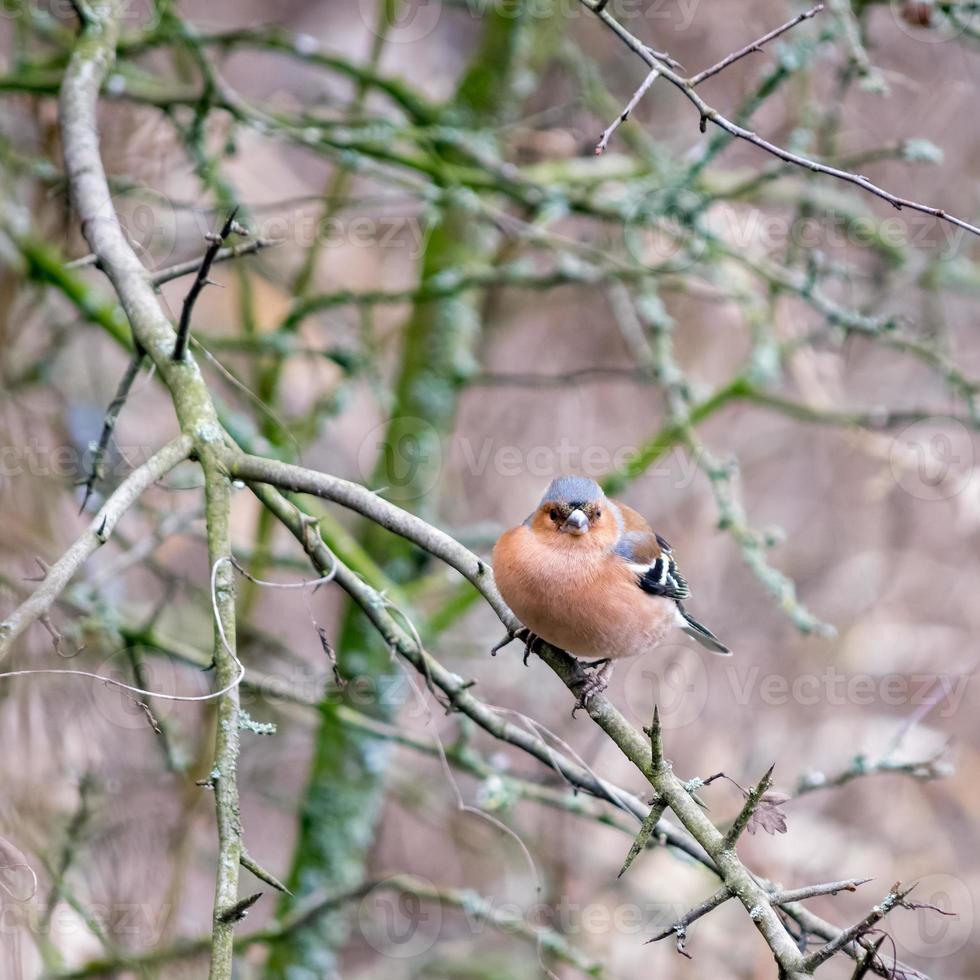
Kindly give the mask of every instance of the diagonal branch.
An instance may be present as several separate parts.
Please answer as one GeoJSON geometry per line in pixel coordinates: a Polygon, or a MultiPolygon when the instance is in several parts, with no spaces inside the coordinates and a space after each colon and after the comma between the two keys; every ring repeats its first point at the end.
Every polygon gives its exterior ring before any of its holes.
{"type": "Polygon", "coordinates": [[[761,52],[764,45],[785,33],[802,22],[815,16],[825,8],[822,2],[798,15],[786,23],[764,35],[748,45],[730,54],[714,65],[688,78],[687,83],[692,87],[696,87],[709,78],[719,73],[732,64],[751,53],[761,52]]]}
{"type": "Polygon", "coordinates": [[[647,76],[631,98],[624,109],[606,129],[603,133],[595,148],[595,155],[600,155],[605,151],[612,136],[622,123],[626,122],[642,98],[659,76],[661,71],[655,67],[647,76]]]}
{"type": "Polygon", "coordinates": [[[96,514],[86,530],[56,562],[46,569],[45,577],[37,589],[0,624],[0,660],[7,653],[14,640],[32,623],[45,617],[82,564],[105,543],[120,519],[143,493],[190,455],[193,444],[188,436],[182,436],[165,446],[129,475],[106,501],[96,514]]]}
{"type": "Polygon", "coordinates": [[[815,173],[820,173],[850,183],[887,202],[898,210],[906,208],[944,220],[975,235],[980,236],[980,227],[946,212],[945,210],[893,194],[862,175],[824,164],[781,147],[730,120],[700,97],[690,79],[685,78],[670,67],[604,9],[588,0],[578,0],[588,9],[628,47],[652,69],[657,68],[662,76],[679,89],[698,111],[703,129],[709,120],[731,136],[745,141],[785,162],[815,173]]]}
{"type": "Polygon", "coordinates": [[[875,905],[867,915],[806,957],[805,964],[810,973],[840,950],[864,936],[894,908],[902,906],[905,898],[915,885],[902,889],[897,882],[882,901],[875,905]]]}
{"type": "MultiPolygon", "coordinates": [[[[335,501],[404,536],[459,571],[476,586],[512,634],[521,626],[497,593],[491,570],[465,547],[441,531],[360,486],[301,467],[230,451],[223,462],[233,477],[246,479],[251,489],[300,542],[320,571],[337,566],[336,580],[363,609],[391,649],[407,659],[433,685],[446,694],[453,708],[468,715],[488,732],[527,751],[583,787],[644,819],[649,811],[636,797],[627,798],[606,782],[565,759],[542,740],[503,720],[498,712],[473,697],[462,679],[448,671],[392,618],[382,596],[335,559],[316,531],[315,524],[269,484],[335,501]]],[[[803,956],[778,915],[777,906],[805,925],[805,930],[837,942],[842,932],[798,905],[799,900],[817,894],[812,887],[783,894],[747,869],[662,756],[656,723],[645,738],[599,693],[586,705],[588,713],[636,767],[699,845],[694,851],[699,861],[718,875],[732,895],[738,899],[769,946],[785,978],[795,980],[809,976],[803,956]]],[[[540,643],[536,653],[576,695],[589,680],[580,663],[561,651],[540,643]]],[[[837,947],[856,959],[864,953],[848,940],[837,947]]],[[[849,884],[832,883],[831,892],[849,884]]]]}

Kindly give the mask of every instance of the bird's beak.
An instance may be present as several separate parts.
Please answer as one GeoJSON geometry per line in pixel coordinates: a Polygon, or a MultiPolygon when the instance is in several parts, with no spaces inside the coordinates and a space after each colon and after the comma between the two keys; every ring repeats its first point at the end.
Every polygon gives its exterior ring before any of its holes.
{"type": "Polygon", "coordinates": [[[589,528],[589,520],[585,513],[580,509],[575,509],[569,515],[559,530],[577,536],[585,534],[589,528]]]}

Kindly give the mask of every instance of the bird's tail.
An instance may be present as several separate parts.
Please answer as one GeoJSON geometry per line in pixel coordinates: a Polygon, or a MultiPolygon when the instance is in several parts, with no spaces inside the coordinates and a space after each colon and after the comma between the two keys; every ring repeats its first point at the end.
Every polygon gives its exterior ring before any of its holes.
{"type": "Polygon", "coordinates": [[[678,601],[677,606],[683,620],[681,628],[701,644],[706,649],[718,655],[725,656],[732,656],[732,651],[728,648],[706,627],[693,618],[678,601]]]}

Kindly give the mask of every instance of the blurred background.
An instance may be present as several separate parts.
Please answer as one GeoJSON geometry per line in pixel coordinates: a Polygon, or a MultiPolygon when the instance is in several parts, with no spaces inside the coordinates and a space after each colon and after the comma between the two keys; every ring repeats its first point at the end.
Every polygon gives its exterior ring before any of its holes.
{"type": "MultiPolygon", "coordinates": [[[[847,877],[875,878],[857,892],[812,901],[813,910],[841,926],[858,918],[897,881],[921,881],[916,896],[957,916],[898,910],[886,923],[898,957],[930,976],[962,980],[980,975],[977,710],[980,477],[977,439],[979,241],[968,232],[728,139],[661,77],[598,156],[594,145],[644,79],[647,66],[574,0],[463,0],[251,3],[133,4],[101,110],[103,156],[126,233],[155,273],[195,260],[233,207],[256,252],[216,266],[193,314],[198,357],[229,429],[243,445],[361,483],[440,526],[486,557],[500,531],[524,519],[556,473],[585,473],[646,515],[671,542],[695,594],[689,605],[737,654],[721,661],[677,635],[654,655],[617,665],[608,696],[638,726],[661,706],[667,755],[683,779],[723,772],[748,787],[774,762],[789,829],[745,837],[739,851],[752,870],[789,888],[847,877]]],[[[706,870],[663,846],[642,854],[624,878],[616,876],[636,829],[607,804],[573,793],[558,775],[444,711],[352,612],[337,586],[279,591],[239,580],[240,650],[248,671],[240,778],[245,839],[253,858],[292,887],[290,899],[243,872],[242,894],[264,891],[241,928],[240,977],[460,978],[776,976],[771,954],[740,909],[728,904],[690,929],[685,960],[671,942],[643,943],[718,887],[706,870]],[[305,899],[350,891],[349,900],[307,922],[295,918],[305,899]],[[514,923],[499,929],[474,910],[480,900],[514,923]],[[536,929],[558,935],[565,957],[535,941],[536,929]],[[370,887],[407,873],[413,888],[370,887]]],[[[206,969],[216,847],[211,791],[214,706],[135,699],[86,678],[0,677],[0,972],[4,976],[202,977],[206,969]]],[[[0,609],[7,614],[77,536],[115,483],[178,430],[166,389],[145,369],[134,382],[91,497],[79,512],[103,418],[132,354],[128,328],[104,276],[90,265],[65,192],[55,96],[78,25],[70,3],[4,3],[0,25],[0,609]]],[[[839,1],[698,86],[710,105],[773,142],[974,222],[978,208],[980,4],[839,1]]],[[[20,638],[2,668],[77,667],[163,692],[206,693],[211,624],[199,474],[188,465],[148,493],[76,579],[49,621],[20,638]]],[[[503,630],[493,613],[453,571],[340,509],[306,501],[331,546],[404,612],[434,655],[522,726],[543,725],[595,771],[642,795],[643,780],[535,657],[523,667],[518,643],[489,657],[503,630]]],[[[612,0],[608,9],[641,40],[698,72],[804,10],[795,3],[612,0]]],[[[311,576],[301,551],[240,491],[233,511],[235,553],[256,577],[290,583],[311,576]]],[[[723,780],[700,792],[716,822],[738,813],[740,793],[723,780]]],[[[186,274],[159,287],[175,321],[191,281],[186,274]]],[[[852,976],[843,957],[820,970],[827,978],[852,976]]]]}

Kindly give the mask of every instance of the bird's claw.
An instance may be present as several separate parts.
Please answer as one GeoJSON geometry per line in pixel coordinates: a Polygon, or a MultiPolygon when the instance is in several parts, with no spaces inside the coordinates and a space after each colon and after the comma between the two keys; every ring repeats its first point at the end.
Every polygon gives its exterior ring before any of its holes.
{"type": "Polygon", "coordinates": [[[528,660],[540,638],[535,634],[529,630],[525,630],[525,645],[523,657],[523,662],[525,666],[528,666],[528,660]]]}
{"type": "Polygon", "coordinates": [[[520,639],[524,641],[524,647],[523,662],[526,667],[528,664],[528,658],[533,651],[540,638],[526,627],[522,627],[513,632],[509,632],[501,641],[491,648],[491,655],[495,657],[498,651],[516,639],[520,639]]]}
{"type": "Polygon", "coordinates": [[[613,668],[612,662],[607,659],[588,663],[580,661],[586,677],[575,705],[572,710],[573,718],[579,709],[587,709],[594,698],[602,693],[607,689],[613,668]]]}

